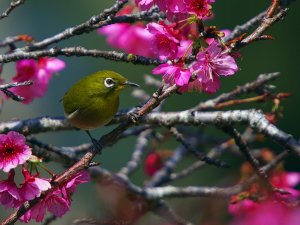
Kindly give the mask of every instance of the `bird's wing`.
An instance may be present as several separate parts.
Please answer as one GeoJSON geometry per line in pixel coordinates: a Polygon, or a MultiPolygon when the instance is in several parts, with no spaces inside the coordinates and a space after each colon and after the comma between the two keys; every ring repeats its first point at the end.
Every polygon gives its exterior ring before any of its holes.
{"type": "Polygon", "coordinates": [[[68,114],[64,113],[67,115],[65,115],[68,120],[71,120],[78,115],[79,111],[79,109],[76,110],[68,114]]]}

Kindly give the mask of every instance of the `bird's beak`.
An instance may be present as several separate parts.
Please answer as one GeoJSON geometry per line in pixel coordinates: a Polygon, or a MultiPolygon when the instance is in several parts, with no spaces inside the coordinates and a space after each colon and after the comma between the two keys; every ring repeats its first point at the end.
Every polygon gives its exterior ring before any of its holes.
{"type": "Polygon", "coordinates": [[[139,87],[141,86],[137,84],[129,81],[127,81],[123,84],[126,85],[134,87],[139,87]]]}

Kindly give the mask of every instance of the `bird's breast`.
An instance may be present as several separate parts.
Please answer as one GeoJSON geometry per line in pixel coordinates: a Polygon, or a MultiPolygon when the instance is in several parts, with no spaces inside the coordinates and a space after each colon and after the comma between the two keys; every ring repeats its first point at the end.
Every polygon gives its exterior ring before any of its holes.
{"type": "Polygon", "coordinates": [[[95,128],[103,126],[109,122],[117,112],[119,103],[119,99],[118,98],[114,100],[113,101],[108,99],[97,99],[84,107],[79,107],[73,112],[67,115],[66,116],[66,117],[70,123],[76,127],[81,129],[88,130],[95,129],[95,128]]]}

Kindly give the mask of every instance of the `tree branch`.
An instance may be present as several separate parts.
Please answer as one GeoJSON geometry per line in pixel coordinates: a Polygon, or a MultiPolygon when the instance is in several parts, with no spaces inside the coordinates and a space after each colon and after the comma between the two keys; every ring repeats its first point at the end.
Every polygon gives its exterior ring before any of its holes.
{"type": "Polygon", "coordinates": [[[175,124],[187,124],[185,123],[196,125],[230,125],[234,123],[246,123],[256,130],[264,134],[270,138],[274,141],[277,142],[286,148],[293,151],[300,157],[300,143],[290,135],[281,130],[274,125],[268,122],[264,115],[261,111],[255,110],[234,110],[232,111],[222,111],[206,112],[188,111],[176,112],[160,113],[154,112],[144,117],[141,122],[149,124],[160,124],[166,126],[171,126],[175,124]]]}
{"type": "Polygon", "coordinates": [[[134,55],[121,52],[111,51],[106,51],[95,49],[87,49],[78,45],[77,47],[73,47],[61,48],[55,47],[50,49],[44,50],[39,50],[30,52],[22,51],[17,51],[12,53],[0,55],[0,63],[6,63],[15,61],[23,59],[36,59],[47,56],[49,57],[60,56],[65,56],[69,57],[74,56],[87,56],[91,57],[108,59],[114,61],[119,61],[136,64],[147,65],[157,65],[165,62],[158,59],[152,59],[141,56],[134,55]]]}
{"type": "Polygon", "coordinates": [[[12,0],[9,7],[0,15],[0,20],[6,17],[8,17],[11,12],[16,8],[21,5],[25,3],[25,0],[12,0]]]}
{"type": "Polygon", "coordinates": [[[34,83],[31,81],[26,81],[22,82],[16,82],[8,84],[4,84],[0,85],[0,90],[8,97],[16,101],[23,101],[24,99],[24,97],[14,94],[12,91],[8,90],[9,89],[13,87],[26,86],[32,85],[34,83]]]}

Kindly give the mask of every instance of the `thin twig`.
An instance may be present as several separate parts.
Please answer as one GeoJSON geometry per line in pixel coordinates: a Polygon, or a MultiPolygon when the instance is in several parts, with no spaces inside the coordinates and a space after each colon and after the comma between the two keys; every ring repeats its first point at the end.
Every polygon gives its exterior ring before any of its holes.
{"type": "Polygon", "coordinates": [[[257,91],[257,90],[262,89],[264,85],[265,85],[269,82],[274,80],[279,77],[280,73],[278,72],[273,72],[275,73],[260,74],[256,80],[252,81],[241,86],[239,86],[230,92],[221,94],[221,95],[213,99],[207,100],[209,101],[201,102],[200,104],[190,110],[201,111],[215,109],[216,105],[220,104],[227,101],[233,100],[237,97],[246,94],[257,91]]]}
{"type": "MultiPolygon", "coordinates": [[[[219,157],[225,150],[234,148],[236,145],[234,144],[234,140],[231,138],[216,146],[211,149],[208,153],[208,157],[213,158],[219,157]]],[[[183,170],[176,173],[172,173],[170,176],[170,180],[173,181],[189,175],[196,170],[203,167],[203,166],[207,165],[207,164],[201,161],[197,161],[191,165],[183,170]]],[[[256,135],[253,132],[252,128],[247,128],[243,134],[243,137],[248,143],[257,140],[255,139],[256,135]]]]}
{"type": "Polygon", "coordinates": [[[80,46],[75,47],[71,47],[61,48],[55,47],[50,49],[44,50],[38,50],[29,52],[23,51],[17,51],[12,53],[0,55],[0,63],[4,63],[16,61],[22,59],[37,59],[46,56],[50,57],[59,56],[65,56],[69,57],[74,56],[86,56],[91,57],[108,59],[114,61],[119,61],[136,64],[147,65],[157,65],[165,62],[158,59],[152,59],[141,56],[138,56],[133,54],[129,54],[121,52],[111,51],[106,51],[95,49],[87,49],[80,46]]]}
{"type": "Polygon", "coordinates": [[[267,188],[271,191],[275,192],[277,189],[270,183],[268,175],[266,174],[264,170],[261,169],[258,161],[251,153],[247,143],[245,141],[237,130],[231,126],[223,126],[222,129],[224,131],[230,135],[234,139],[236,144],[239,148],[239,149],[246,158],[258,175],[262,180],[265,184],[267,188]]]}
{"type": "Polygon", "coordinates": [[[260,13],[253,18],[241,25],[237,25],[232,31],[229,35],[224,37],[224,41],[227,42],[241,35],[246,32],[253,27],[260,23],[263,18],[266,14],[266,12],[261,12],[263,13],[260,13]]]}
{"type": "Polygon", "coordinates": [[[21,5],[25,3],[25,0],[12,0],[9,7],[0,15],[0,20],[6,17],[8,17],[11,12],[16,8],[21,5]]]}
{"type": "Polygon", "coordinates": [[[284,8],[286,9],[281,9],[278,13],[271,17],[267,17],[262,20],[262,22],[259,27],[258,27],[248,36],[239,43],[238,44],[238,48],[242,47],[254,41],[262,35],[267,30],[276,22],[277,22],[283,19],[286,15],[288,11],[288,8],[284,8]]]}
{"type": "Polygon", "coordinates": [[[146,187],[151,187],[160,186],[167,182],[169,182],[170,178],[170,174],[174,171],[179,162],[180,162],[187,152],[186,148],[182,147],[184,146],[179,146],[179,147],[175,149],[171,157],[165,162],[163,167],[155,173],[151,179],[147,182],[146,187]]]}
{"type": "Polygon", "coordinates": [[[30,81],[19,82],[15,82],[13,83],[0,85],[0,90],[8,97],[16,101],[23,101],[24,99],[24,97],[14,94],[12,91],[8,90],[9,89],[14,87],[27,86],[32,85],[33,83],[33,81],[28,80],[30,81]]]}
{"type": "Polygon", "coordinates": [[[170,132],[175,136],[176,140],[180,142],[187,150],[193,154],[200,160],[210,165],[213,165],[219,167],[226,167],[229,166],[225,163],[219,160],[213,159],[209,157],[205,154],[194,149],[190,143],[191,142],[186,141],[181,132],[179,132],[177,128],[173,126],[169,128],[170,132]]]}
{"type": "MultiPolygon", "coordinates": [[[[218,187],[201,187],[197,186],[179,187],[170,186],[156,187],[148,187],[144,189],[144,196],[148,199],[154,199],[169,198],[180,197],[182,198],[195,196],[202,197],[227,198],[246,190],[255,182],[260,178],[255,174],[242,183],[229,187],[222,188],[218,187]]],[[[269,163],[260,169],[266,173],[277,165],[288,155],[288,151],[284,151],[279,154],[276,158],[269,163]]]]}
{"type": "Polygon", "coordinates": [[[149,129],[140,133],[140,134],[137,138],[137,140],[136,145],[131,158],[126,164],[118,173],[118,175],[128,176],[133,173],[138,166],[140,162],[142,156],[148,143],[150,137],[152,133],[152,131],[153,130],[149,129]]]}

